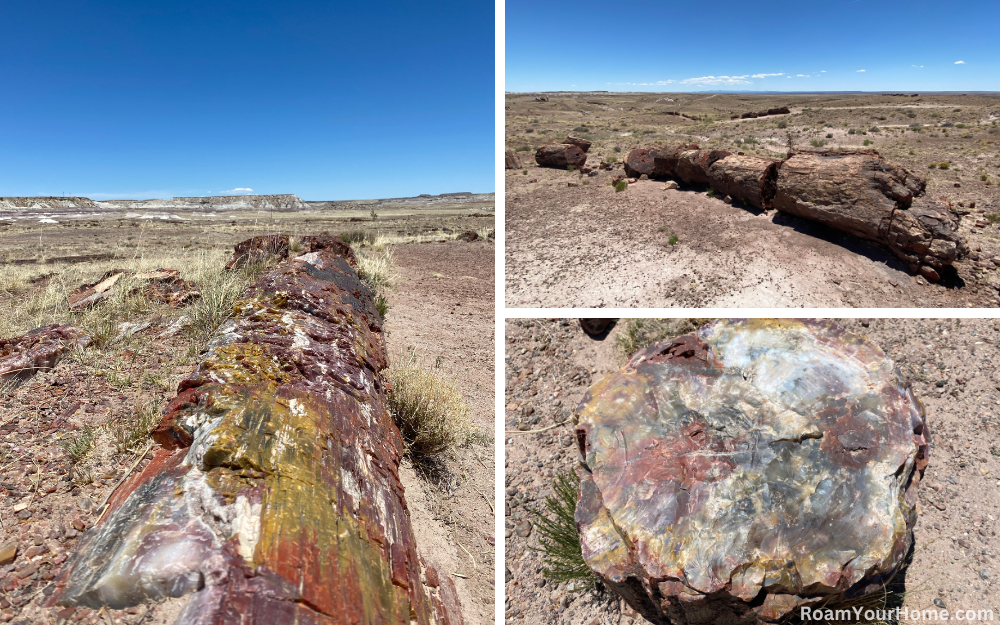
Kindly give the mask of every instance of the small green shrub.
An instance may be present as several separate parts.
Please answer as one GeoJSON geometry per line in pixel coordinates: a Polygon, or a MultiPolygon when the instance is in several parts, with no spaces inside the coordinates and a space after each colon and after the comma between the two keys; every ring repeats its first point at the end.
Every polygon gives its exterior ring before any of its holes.
{"type": "Polygon", "coordinates": [[[828,133],[826,136],[827,139],[831,139],[833,138],[833,134],[832,133],[828,133]]]}
{"type": "Polygon", "coordinates": [[[678,235],[671,233],[668,238],[668,243],[672,246],[676,244],[679,240],[678,235]]]}
{"type": "Polygon", "coordinates": [[[811,143],[812,146],[818,148],[827,145],[827,142],[822,140],[812,140],[811,143]]]}
{"type": "Polygon", "coordinates": [[[532,148],[529,146],[521,146],[515,149],[516,152],[524,152],[531,151],[532,148]]]}
{"type": "Polygon", "coordinates": [[[950,163],[948,162],[942,162],[938,164],[938,168],[941,169],[946,170],[950,168],[950,163]]]}
{"type": "Polygon", "coordinates": [[[533,128],[532,128],[525,129],[524,133],[533,133],[534,131],[534,129],[533,128]]]}
{"type": "Polygon", "coordinates": [[[981,181],[988,181],[989,179],[988,175],[984,173],[985,174],[981,174],[980,177],[981,181]]]}
{"type": "Polygon", "coordinates": [[[777,126],[779,129],[783,129],[787,128],[787,122],[786,120],[782,120],[778,122],[777,126]]]}
{"type": "Polygon", "coordinates": [[[71,435],[60,441],[59,445],[69,456],[72,463],[77,463],[87,456],[88,453],[93,449],[95,441],[95,429],[89,426],[85,426],[78,434],[71,435]]]}
{"type": "Polygon", "coordinates": [[[848,130],[848,134],[851,135],[857,134],[855,133],[858,132],[854,129],[852,128],[848,130]]]}
{"type": "Polygon", "coordinates": [[[866,146],[873,144],[874,142],[870,140],[866,139],[863,141],[863,145],[866,146]]]}
{"type": "Polygon", "coordinates": [[[586,588],[592,586],[597,579],[583,558],[579,535],[576,528],[575,515],[580,479],[574,470],[556,477],[553,483],[554,494],[545,498],[545,507],[549,517],[535,510],[530,510],[535,518],[535,526],[538,532],[540,548],[532,548],[542,554],[545,565],[542,571],[545,577],[555,582],[572,581],[583,581],[586,588]]]}
{"type": "Polygon", "coordinates": [[[614,146],[613,149],[614,152],[619,153],[621,152],[621,148],[618,146],[614,146]]]}
{"type": "Polygon", "coordinates": [[[616,192],[620,192],[626,190],[628,186],[627,180],[620,180],[614,184],[614,188],[616,192]]]}
{"type": "Polygon", "coordinates": [[[604,160],[605,163],[614,163],[618,161],[617,157],[613,155],[608,155],[604,160]]]}
{"type": "Polygon", "coordinates": [[[931,163],[928,165],[929,169],[935,169],[937,168],[937,164],[935,163],[931,163]]]}
{"type": "Polygon", "coordinates": [[[1000,222],[1000,214],[991,214],[986,217],[986,219],[991,223],[995,223],[1000,222]]]}

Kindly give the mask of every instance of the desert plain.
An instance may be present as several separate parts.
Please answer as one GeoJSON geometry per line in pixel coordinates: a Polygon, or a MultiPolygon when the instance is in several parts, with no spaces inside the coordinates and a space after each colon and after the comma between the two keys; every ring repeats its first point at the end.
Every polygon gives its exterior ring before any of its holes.
{"type": "Polygon", "coordinates": [[[505,296],[508,307],[988,307],[1000,305],[1000,194],[996,188],[1000,178],[1000,100],[995,93],[847,93],[797,94],[552,92],[506,94],[505,148],[517,162],[507,164],[505,188],[505,296]],[[622,162],[633,148],[682,145],[776,159],[796,151],[876,150],[884,159],[927,181],[925,196],[946,203],[969,250],[938,282],[929,282],[880,245],[787,213],[744,205],[703,186],[666,187],[663,181],[636,179],[618,192],[611,183],[624,175],[622,162]],[[594,172],[537,166],[534,156],[538,146],[565,141],[569,135],[591,142],[585,166],[594,172]],[[750,117],[743,116],[784,107],[789,113],[750,117]]]}

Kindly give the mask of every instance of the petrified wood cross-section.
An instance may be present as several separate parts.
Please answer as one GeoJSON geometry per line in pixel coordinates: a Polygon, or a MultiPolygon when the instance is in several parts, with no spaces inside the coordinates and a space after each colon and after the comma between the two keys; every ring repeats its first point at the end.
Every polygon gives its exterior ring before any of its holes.
{"type": "Polygon", "coordinates": [[[927,461],[927,438],[922,408],[880,347],[829,322],[747,320],[714,322],[689,335],[655,344],[635,354],[624,368],[591,386],[581,405],[576,433],[585,464],[576,516],[584,558],[593,571],[646,618],[657,624],[750,623],[781,620],[798,607],[874,593],[904,565],[916,519],[916,490],[927,461]]]}
{"type": "Polygon", "coordinates": [[[116,491],[103,518],[83,540],[58,582],[51,604],[120,608],[164,598],[190,595],[177,624],[363,624],[430,623],[430,609],[421,582],[414,537],[397,471],[404,444],[385,406],[380,371],[387,365],[380,318],[370,292],[348,263],[350,251],[338,240],[306,240],[311,252],[278,264],[259,279],[234,306],[235,317],[226,324],[195,371],[182,382],[153,438],[160,444],[152,463],[116,491]]]}

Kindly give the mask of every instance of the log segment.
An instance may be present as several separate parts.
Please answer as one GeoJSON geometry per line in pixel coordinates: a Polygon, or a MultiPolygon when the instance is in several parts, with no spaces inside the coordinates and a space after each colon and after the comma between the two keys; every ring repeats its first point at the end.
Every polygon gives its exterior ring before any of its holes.
{"type": "Polygon", "coordinates": [[[361,624],[430,624],[434,610],[423,589],[414,536],[397,471],[404,443],[385,405],[385,387],[379,372],[387,365],[381,319],[368,286],[361,282],[334,237],[305,238],[308,253],[279,263],[254,283],[234,306],[234,316],[213,341],[205,358],[181,384],[153,437],[159,444],[149,465],[117,488],[100,522],[88,532],[58,579],[48,605],[122,608],[165,598],[188,596],[178,625],[361,624]]]}
{"type": "Polygon", "coordinates": [[[536,163],[540,166],[563,168],[570,166],[578,168],[585,164],[587,157],[585,153],[578,146],[570,144],[548,144],[537,148],[535,155],[536,163]]]}
{"type": "Polygon", "coordinates": [[[917,517],[917,488],[928,460],[928,436],[922,408],[892,362],[878,346],[827,321],[719,320],[691,334],[660,342],[634,354],[625,367],[593,384],[580,404],[575,432],[583,464],[575,517],[584,560],[594,573],[647,620],[658,625],[729,623],[736,625],[787,622],[801,606],[832,605],[883,591],[883,585],[905,565],[917,517]]]}
{"type": "Polygon", "coordinates": [[[756,208],[765,209],[770,208],[776,191],[776,184],[779,161],[757,157],[730,155],[715,161],[710,167],[708,173],[708,183],[711,188],[724,195],[728,195],[756,208]]]}

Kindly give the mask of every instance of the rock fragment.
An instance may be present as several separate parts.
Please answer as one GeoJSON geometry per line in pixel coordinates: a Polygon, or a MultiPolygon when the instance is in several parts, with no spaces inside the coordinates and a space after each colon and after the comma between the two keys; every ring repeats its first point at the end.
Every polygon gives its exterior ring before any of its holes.
{"type": "Polygon", "coordinates": [[[510,149],[505,152],[505,169],[509,170],[514,169],[520,169],[521,167],[520,161],[516,153],[510,149]]]}
{"type": "Polygon", "coordinates": [[[603,582],[652,623],[677,625],[710,622],[745,624],[780,621],[800,606],[881,592],[883,583],[904,566],[916,518],[917,488],[927,463],[928,438],[922,408],[881,348],[826,321],[721,320],[705,326],[695,333],[656,343],[632,356],[625,368],[592,385],[581,403],[576,437],[585,464],[576,515],[584,559],[603,582]]]}
{"type": "Polygon", "coordinates": [[[593,142],[580,138],[571,136],[567,136],[563,141],[564,144],[568,144],[577,146],[585,153],[587,153],[593,142]]]}
{"type": "Polygon", "coordinates": [[[535,155],[536,163],[541,166],[561,168],[566,168],[570,166],[578,168],[583,166],[586,162],[587,156],[578,146],[569,144],[548,144],[537,148],[535,155]]]}
{"type": "Polygon", "coordinates": [[[66,353],[75,347],[84,347],[89,343],[89,339],[81,328],[66,325],[50,324],[33,330],[19,337],[0,339],[0,384],[11,384],[16,385],[28,379],[38,371],[52,369],[66,353]]]}
{"type": "Polygon", "coordinates": [[[238,243],[235,247],[233,256],[226,266],[225,270],[232,270],[239,269],[248,265],[269,261],[279,261],[289,257],[289,235],[270,235],[256,236],[238,243]]]}

